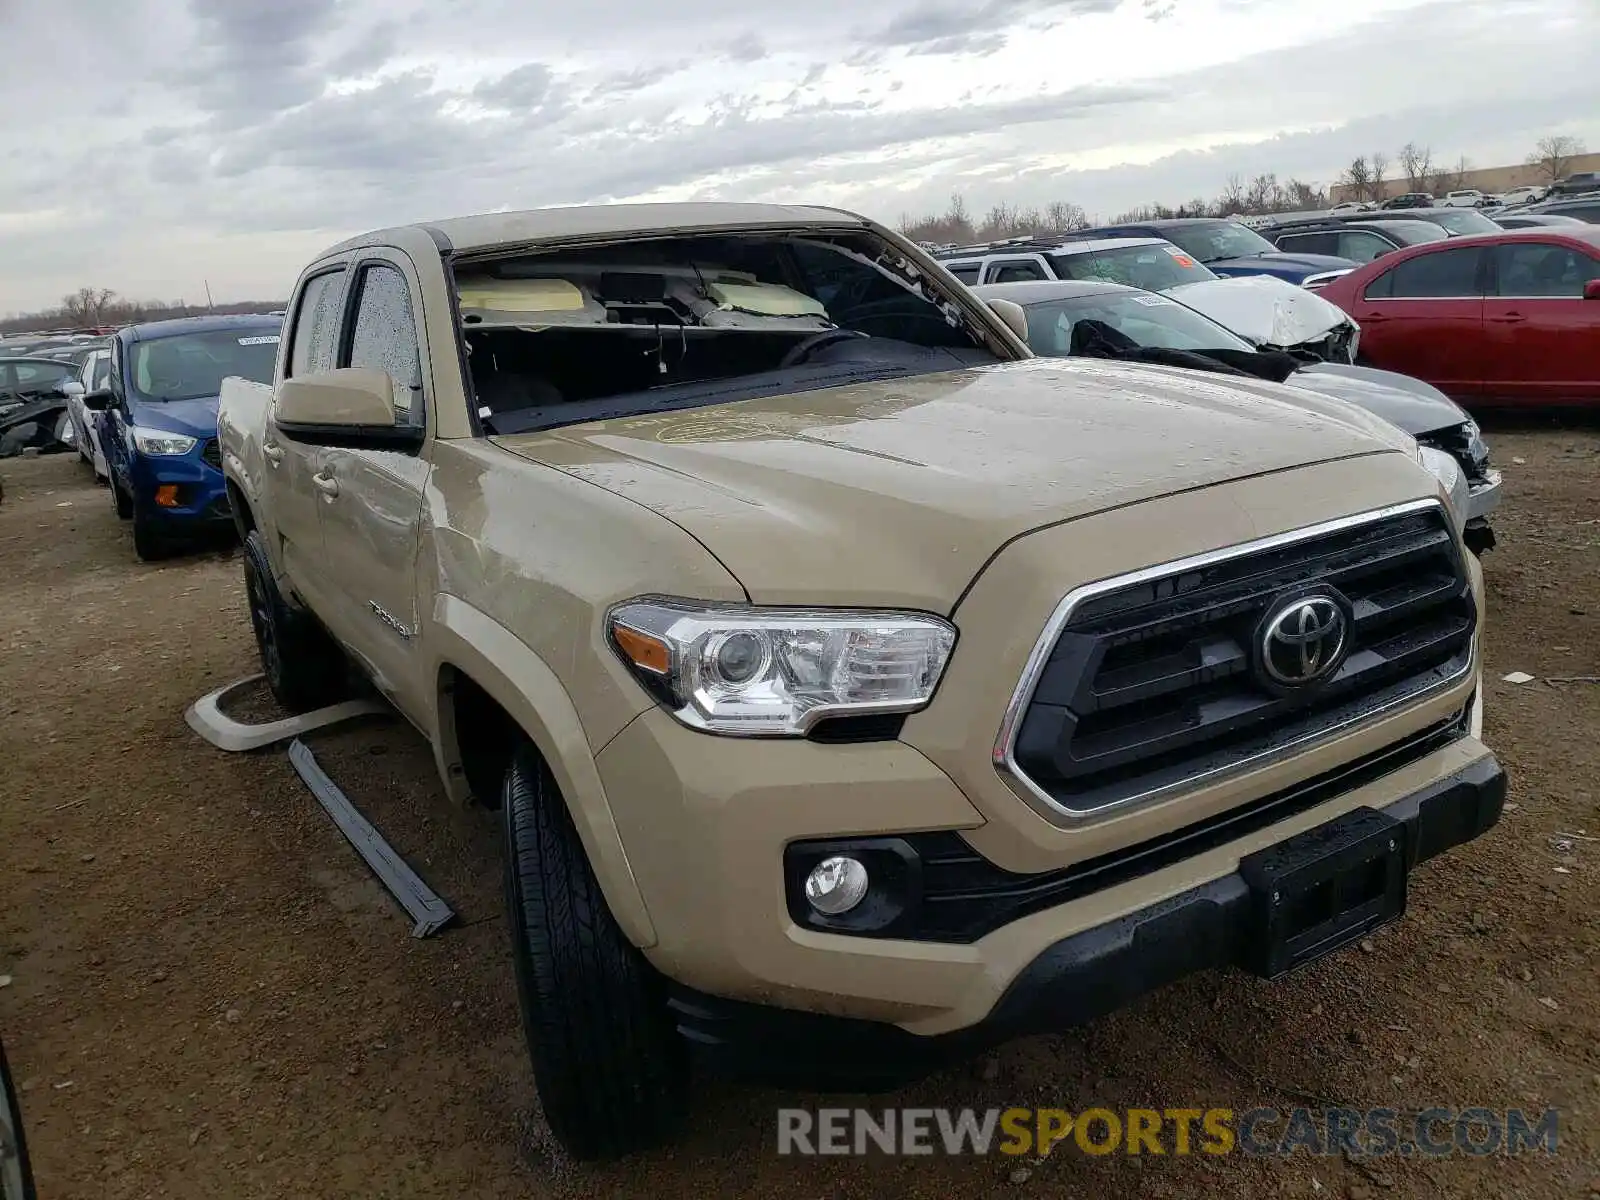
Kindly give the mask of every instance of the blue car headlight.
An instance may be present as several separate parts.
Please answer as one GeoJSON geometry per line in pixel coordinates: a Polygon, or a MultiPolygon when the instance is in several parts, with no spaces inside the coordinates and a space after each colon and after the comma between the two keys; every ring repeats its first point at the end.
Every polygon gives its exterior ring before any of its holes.
{"type": "Polygon", "coordinates": [[[129,431],[129,437],[135,449],[142,454],[152,456],[179,456],[189,453],[197,444],[197,438],[167,431],[134,426],[129,431]]]}

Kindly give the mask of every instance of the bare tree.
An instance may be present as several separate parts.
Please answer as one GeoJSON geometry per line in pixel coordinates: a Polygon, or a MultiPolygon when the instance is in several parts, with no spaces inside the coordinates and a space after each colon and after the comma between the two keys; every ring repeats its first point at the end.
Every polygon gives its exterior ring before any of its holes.
{"type": "Polygon", "coordinates": [[[1074,203],[1058,200],[1046,205],[1043,216],[1043,230],[1051,232],[1067,232],[1088,227],[1089,223],[1087,216],[1082,207],[1074,203]]]}
{"type": "Polygon", "coordinates": [[[1245,200],[1245,188],[1242,177],[1237,173],[1230,173],[1227,177],[1225,187],[1218,200],[1219,215],[1227,215],[1243,211],[1245,200]]]}
{"type": "Polygon", "coordinates": [[[75,325],[97,326],[104,323],[106,310],[116,294],[112,289],[84,287],[63,298],[60,311],[75,325]]]}
{"type": "Polygon", "coordinates": [[[1453,173],[1453,186],[1451,190],[1462,190],[1466,188],[1466,181],[1468,176],[1474,169],[1470,159],[1463,154],[1459,158],[1453,173]]]}
{"type": "Polygon", "coordinates": [[[1348,189],[1352,198],[1358,201],[1366,200],[1371,198],[1373,182],[1372,170],[1365,156],[1357,156],[1340,176],[1339,183],[1348,189]]]}
{"type": "Polygon", "coordinates": [[[1370,156],[1371,168],[1371,178],[1370,187],[1372,200],[1377,201],[1385,198],[1387,172],[1390,164],[1386,153],[1382,151],[1377,151],[1370,156]]]}
{"type": "Polygon", "coordinates": [[[1288,208],[1295,211],[1302,211],[1327,207],[1328,197],[1326,191],[1317,185],[1297,179],[1291,178],[1285,189],[1285,203],[1288,208]]]}
{"type": "Polygon", "coordinates": [[[1527,164],[1537,168],[1543,177],[1553,183],[1565,178],[1570,172],[1573,158],[1585,153],[1586,147],[1581,139],[1566,135],[1552,135],[1539,139],[1534,152],[1526,160],[1527,164]]]}
{"type": "Polygon", "coordinates": [[[1427,146],[1419,146],[1414,142],[1407,142],[1399,152],[1399,164],[1406,177],[1408,191],[1418,192],[1428,190],[1432,168],[1431,148],[1427,146]]]}

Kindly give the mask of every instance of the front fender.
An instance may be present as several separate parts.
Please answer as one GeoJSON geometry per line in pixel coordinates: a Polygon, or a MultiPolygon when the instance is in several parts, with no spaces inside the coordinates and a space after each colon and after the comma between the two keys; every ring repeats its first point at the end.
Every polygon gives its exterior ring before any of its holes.
{"type": "MultiPolygon", "coordinates": [[[[467,675],[503,708],[538,749],[557,781],[611,911],[628,939],[641,950],[656,945],[657,937],[606,796],[590,744],[569,694],[549,666],[503,625],[458,597],[442,593],[436,596],[431,623],[426,632],[432,678],[448,679],[447,666],[467,675]]],[[[434,751],[441,776],[455,799],[466,790],[451,704],[440,694],[436,699],[434,751]]]]}

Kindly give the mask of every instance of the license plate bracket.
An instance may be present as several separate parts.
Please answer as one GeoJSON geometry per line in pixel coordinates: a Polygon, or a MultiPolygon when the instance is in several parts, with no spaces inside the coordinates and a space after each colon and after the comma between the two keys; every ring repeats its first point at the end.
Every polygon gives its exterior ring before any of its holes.
{"type": "Polygon", "coordinates": [[[1406,840],[1404,823],[1374,809],[1362,807],[1241,859],[1240,872],[1250,890],[1256,935],[1246,954],[1246,965],[1258,974],[1273,979],[1318,959],[1403,916],[1407,899],[1406,840]]]}

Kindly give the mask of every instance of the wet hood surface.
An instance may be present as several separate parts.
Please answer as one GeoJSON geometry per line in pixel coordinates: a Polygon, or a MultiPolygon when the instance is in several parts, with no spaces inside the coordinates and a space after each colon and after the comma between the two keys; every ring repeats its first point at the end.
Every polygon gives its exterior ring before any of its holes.
{"type": "Polygon", "coordinates": [[[1337,363],[1307,364],[1290,376],[1287,383],[1350,401],[1382,417],[1412,436],[1456,428],[1468,420],[1468,413],[1431,384],[1396,372],[1337,363]]]}
{"type": "Polygon", "coordinates": [[[167,401],[136,401],[130,406],[133,422],[141,427],[200,438],[215,437],[217,430],[218,397],[203,397],[194,399],[167,401]]]}
{"type": "Polygon", "coordinates": [[[571,426],[495,439],[506,450],[602,486],[676,522],[722,560],[757,602],[881,603],[898,596],[943,610],[1007,540],[1041,526],[1221,482],[1400,446],[1389,426],[1334,400],[1321,410],[1306,392],[1263,382],[1200,377],[1194,372],[1107,362],[1036,360],[571,426]]]}

